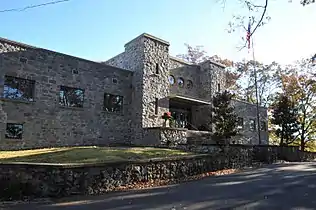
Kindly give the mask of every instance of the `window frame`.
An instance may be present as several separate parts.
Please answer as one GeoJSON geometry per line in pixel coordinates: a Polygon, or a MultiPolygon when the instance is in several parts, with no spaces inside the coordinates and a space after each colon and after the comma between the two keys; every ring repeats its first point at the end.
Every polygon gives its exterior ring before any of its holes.
{"type": "MultiPolygon", "coordinates": [[[[23,101],[30,102],[34,102],[35,100],[35,91],[36,81],[34,80],[27,79],[20,77],[5,75],[4,78],[4,83],[3,87],[2,98],[10,100],[23,101]],[[11,81],[16,81],[17,85],[17,88],[14,88],[18,91],[20,91],[21,81],[26,82],[27,82],[29,94],[30,94],[30,97],[21,97],[26,94],[24,94],[20,97],[16,97],[12,98],[8,97],[9,94],[8,93],[10,89],[15,89],[10,86],[9,87],[8,80],[11,79],[11,81]],[[8,89],[7,91],[5,90],[8,89]],[[6,88],[7,87],[9,88],[6,88]]],[[[14,93],[17,95],[18,92],[14,93]]]]}
{"type": "Polygon", "coordinates": [[[264,120],[260,121],[260,131],[265,131],[266,133],[267,129],[267,125],[266,121],[262,121],[264,120]],[[263,127],[263,125],[264,125],[264,126],[263,127]]]}
{"type": "Polygon", "coordinates": [[[250,131],[256,131],[257,127],[256,124],[256,120],[254,119],[250,119],[249,126],[250,131]],[[253,121],[253,125],[252,127],[252,123],[253,121]]]}
{"type": "Polygon", "coordinates": [[[124,112],[124,96],[116,94],[114,94],[106,92],[106,93],[103,94],[103,111],[109,113],[123,114],[124,112]],[[111,111],[106,109],[111,109],[111,107],[106,108],[106,95],[109,95],[110,96],[109,101],[111,98],[111,96],[118,97],[120,98],[121,102],[120,110],[118,111],[111,111]]]}
{"type": "Polygon", "coordinates": [[[23,139],[24,125],[23,123],[6,123],[5,138],[6,139],[21,140],[23,139]],[[22,128],[21,127],[21,132],[20,137],[8,137],[7,132],[8,128],[10,125],[21,126],[22,128]]]}
{"type": "Polygon", "coordinates": [[[237,117],[237,128],[241,130],[245,129],[244,128],[244,118],[242,117],[237,117]],[[240,121],[242,124],[243,125],[240,125],[240,121]],[[240,120],[241,118],[241,122],[240,120]]]}
{"type": "Polygon", "coordinates": [[[59,90],[58,99],[59,97],[59,106],[63,107],[72,108],[84,108],[85,94],[85,90],[80,88],[70,87],[71,86],[60,85],[59,90]],[[78,90],[82,91],[82,100],[80,106],[69,106],[68,104],[66,105],[65,103],[61,104],[61,94],[62,88],[64,88],[72,90],[78,90]]]}

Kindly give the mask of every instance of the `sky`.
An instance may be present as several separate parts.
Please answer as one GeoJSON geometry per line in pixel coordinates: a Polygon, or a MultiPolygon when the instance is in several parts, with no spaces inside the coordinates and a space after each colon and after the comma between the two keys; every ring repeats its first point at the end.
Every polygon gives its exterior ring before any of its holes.
{"type": "MultiPolygon", "coordinates": [[[[203,45],[209,55],[216,55],[236,61],[251,58],[246,49],[239,51],[238,46],[242,45],[241,36],[245,37],[246,31],[240,30],[231,34],[227,32],[228,24],[234,14],[241,14],[250,15],[234,1],[227,1],[225,8],[215,0],[123,0],[70,0],[70,1],[53,5],[31,9],[20,12],[0,12],[1,25],[0,30],[0,37],[88,59],[96,61],[104,61],[124,51],[124,44],[141,34],[145,32],[170,42],[170,55],[184,54],[186,50],[184,43],[192,45],[203,45]]],[[[269,0],[268,14],[272,19],[268,24],[258,29],[254,36],[255,59],[267,63],[276,61],[282,64],[286,64],[305,57],[309,57],[316,52],[316,4],[306,7],[301,6],[298,0],[288,4],[288,0],[269,0]]],[[[9,1],[1,0],[0,10],[15,8],[22,8],[26,6],[48,2],[53,0],[47,0],[9,1]]]]}

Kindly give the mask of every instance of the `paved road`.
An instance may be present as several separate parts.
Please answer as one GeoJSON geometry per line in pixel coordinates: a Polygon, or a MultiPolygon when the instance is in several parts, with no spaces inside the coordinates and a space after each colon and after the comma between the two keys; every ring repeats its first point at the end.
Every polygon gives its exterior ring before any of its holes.
{"type": "Polygon", "coordinates": [[[270,210],[295,209],[316,209],[316,163],[285,163],[252,170],[248,170],[238,174],[215,177],[210,177],[202,180],[189,182],[171,186],[145,190],[134,191],[119,193],[112,193],[102,196],[80,197],[76,197],[60,200],[50,204],[32,204],[11,206],[10,209],[18,209],[22,210],[26,209],[65,210],[91,210],[98,209],[133,210],[178,210],[182,209],[193,210],[226,209],[266,209],[270,210]]]}

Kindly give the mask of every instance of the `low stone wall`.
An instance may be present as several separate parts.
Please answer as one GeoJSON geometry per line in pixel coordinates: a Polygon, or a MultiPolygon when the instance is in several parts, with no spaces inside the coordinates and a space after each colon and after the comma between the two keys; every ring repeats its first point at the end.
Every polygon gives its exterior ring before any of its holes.
{"type": "MultiPolygon", "coordinates": [[[[157,180],[181,179],[206,172],[213,171],[230,167],[228,163],[222,158],[215,159],[213,155],[207,154],[197,155],[185,157],[176,157],[165,159],[161,159],[141,161],[130,161],[98,164],[72,165],[26,164],[0,164],[0,200],[23,199],[25,196],[29,198],[50,197],[60,197],[78,194],[101,194],[115,189],[119,187],[129,185],[133,183],[146,182],[157,180]]],[[[247,163],[241,165],[247,165],[247,163]]]]}
{"type": "Polygon", "coordinates": [[[241,160],[246,159],[250,162],[258,162],[273,163],[278,160],[282,160],[294,162],[307,161],[312,161],[316,160],[316,153],[312,152],[303,152],[299,150],[299,147],[295,146],[283,146],[283,147],[272,145],[235,145],[237,144],[226,145],[206,144],[196,145],[180,144],[175,147],[182,150],[198,153],[211,154],[222,154],[229,158],[240,158],[241,160]]]}
{"type": "Polygon", "coordinates": [[[183,129],[167,127],[155,127],[151,128],[145,128],[144,130],[144,134],[143,145],[152,146],[159,146],[163,145],[168,146],[174,146],[180,144],[186,144],[187,142],[187,129],[183,129]]]}

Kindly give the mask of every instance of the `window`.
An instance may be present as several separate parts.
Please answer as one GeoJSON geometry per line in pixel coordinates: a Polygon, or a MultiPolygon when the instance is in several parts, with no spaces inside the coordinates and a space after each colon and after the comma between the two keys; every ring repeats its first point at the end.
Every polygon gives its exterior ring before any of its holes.
{"type": "Polygon", "coordinates": [[[84,99],[84,90],[76,88],[61,86],[60,88],[59,99],[59,103],[61,106],[70,107],[77,107],[81,108],[83,107],[84,99]]]}
{"type": "Polygon", "coordinates": [[[218,84],[217,87],[217,91],[220,92],[221,90],[220,84],[218,84]]]}
{"type": "Polygon", "coordinates": [[[24,79],[10,76],[5,76],[4,88],[4,92],[3,94],[4,98],[21,100],[28,101],[34,101],[34,97],[35,81],[31,80],[24,79]]]}
{"type": "Polygon", "coordinates": [[[178,82],[177,80],[178,83],[178,86],[182,88],[184,86],[184,82],[183,78],[179,77],[181,78],[178,78],[178,82]]]}
{"type": "Polygon", "coordinates": [[[22,139],[23,128],[23,124],[20,124],[8,123],[6,127],[5,138],[10,139],[22,139]]]}
{"type": "Polygon", "coordinates": [[[112,83],[117,84],[118,82],[116,78],[112,78],[112,83]]]}
{"type": "Polygon", "coordinates": [[[251,131],[255,131],[256,129],[256,121],[253,119],[251,119],[250,122],[250,129],[251,131]]]}
{"type": "Polygon", "coordinates": [[[239,129],[243,129],[244,125],[244,122],[242,117],[238,117],[237,120],[237,128],[239,129]]]}
{"type": "Polygon", "coordinates": [[[187,83],[187,85],[186,85],[188,89],[191,89],[193,86],[193,82],[190,80],[188,80],[187,83]]]}
{"type": "Polygon", "coordinates": [[[111,112],[122,113],[123,111],[123,96],[115,95],[107,93],[105,93],[104,96],[104,111],[111,112]]]}
{"type": "Polygon", "coordinates": [[[27,63],[27,58],[21,57],[20,58],[20,62],[23,63],[27,63]]]}
{"type": "Polygon", "coordinates": [[[158,101],[159,102],[158,98],[155,98],[155,113],[157,116],[159,107],[158,101]]]}
{"type": "Polygon", "coordinates": [[[156,72],[154,73],[159,74],[159,64],[157,62],[156,67],[156,72]]]}
{"type": "Polygon", "coordinates": [[[174,85],[175,81],[175,80],[174,76],[170,75],[168,79],[169,79],[169,81],[170,85],[174,85]]]}
{"type": "Polygon", "coordinates": [[[267,131],[267,126],[265,121],[261,121],[260,124],[261,129],[259,130],[263,131],[267,131]]]}

